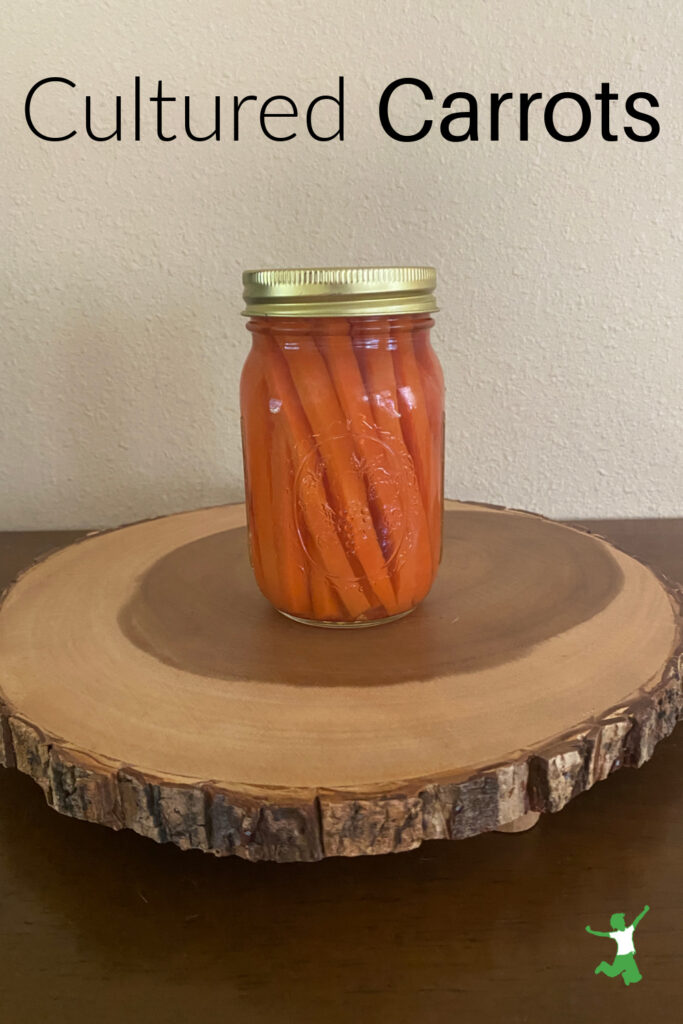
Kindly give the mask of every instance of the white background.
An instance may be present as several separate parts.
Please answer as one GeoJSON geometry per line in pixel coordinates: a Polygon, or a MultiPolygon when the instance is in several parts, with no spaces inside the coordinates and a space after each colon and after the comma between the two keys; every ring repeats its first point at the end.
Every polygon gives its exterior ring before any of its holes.
{"type": "MultiPolygon", "coordinates": [[[[448,385],[447,494],[538,510],[554,516],[661,516],[683,514],[682,131],[682,0],[542,0],[442,0],[438,2],[213,2],[53,0],[3,4],[0,122],[2,182],[0,446],[0,528],[104,526],[188,507],[240,499],[242,492],[237,380],[249,341],[240,312],[240,271],[246,266],[408,262],[435,264],[440,274],[437,344],[448,385]],[[380,130],[376,104],[385,85],[403,75],[428,81],[439,103],[450,91],[471,91],[481,99],[481,142],[446,143],[436,129],[420,144],[394,143],[380,130]],[[304,135],[280,145],[262,137],[251,103],[238,144],[231,139],[231,97],[288,93],[303,109],[315,95],[335,90],[341,73],[346,83],[346,141],[318,144],[304,135]],[[531,141],[519,142],[517,106],[504,105],[501,142],[488,142],[489,93],[542,91],[545,98],[568,89],[589,97],[596,113],[590,134],[575,144],[553,141],[544,131],[541,105],[531,107],[531,141]],[[142,142],[132,142],[133,79],[139,73],[147,97],[162,77],[167,94],[193,96],[197,132],[209,123],[214,95],[224,96],[225,136],[220,142],[156,141],[152,103],[144,111],[142,142]],[[661,136],[649,145],[629,142],[623,134],[625,96],[644,89],[658,96],[661,136]],[[69,143],[41,143],[26,127],[22,104],[31,85],[50,74],[71,78],[79,88],[46,87],[34,107],[41,124],[81,130],[69,143]],[[112,129],[115,95],[123,96],[124,142],[93,143],[82,130],[86,93],[102,134],[112,129]],[[611,117],[620,141],[602,141],[595,93],[603,80],[621,95],[611,117]]],[[[170,120],[180,122],[180,100],[170,120]]]]}

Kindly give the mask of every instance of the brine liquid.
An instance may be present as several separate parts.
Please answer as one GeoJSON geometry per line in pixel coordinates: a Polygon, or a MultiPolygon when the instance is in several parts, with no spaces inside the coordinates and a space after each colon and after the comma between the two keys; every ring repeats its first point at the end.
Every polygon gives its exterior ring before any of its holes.
{"type": "Polygon", "coordinates": [[[242,430],[251,561],[260,590],[280,611],[305,621],[360,625],[406,613],[424,598],[434,581],[441,553],[443,494],[443,437],[444,401],[443,374],[428,337],[433,320],[424,314],[390,317],[317,318],[259,317],[248,321],[254,340],[241,379],[242,430]]]}

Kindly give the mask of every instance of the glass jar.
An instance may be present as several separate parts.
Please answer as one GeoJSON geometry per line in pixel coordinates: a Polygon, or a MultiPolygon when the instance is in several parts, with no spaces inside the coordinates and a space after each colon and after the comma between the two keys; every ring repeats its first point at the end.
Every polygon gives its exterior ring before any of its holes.
{"type": "Polygon", "coordinates": [[[435,273],[432,268],[382,268],[247,271],[243,276],[252,347],[242,373],[240,398],[250,556],[257,583],[267,599],[282,613],[300,622],[329,627],[359,627],[390,621],[408,613],[429,593],[441,558],[443,494],[444,384],[440,365],[429,338],[433,324],[435,273]]]}

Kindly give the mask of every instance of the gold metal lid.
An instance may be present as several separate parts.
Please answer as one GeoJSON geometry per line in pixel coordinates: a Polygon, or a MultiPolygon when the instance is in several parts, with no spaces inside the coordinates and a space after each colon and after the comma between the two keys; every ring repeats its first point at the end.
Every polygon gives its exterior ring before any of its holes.
{"type": "Polygon", "coordinates": [[[323,317],[365,315],[392,315],[408,313],[429,313],[437,311],[435,299],[436,271],[433,267],[385,266],[379,267],[336,267],[246,270],[243,274],[245,308],[242,316],[278,316],[323,317]]]}

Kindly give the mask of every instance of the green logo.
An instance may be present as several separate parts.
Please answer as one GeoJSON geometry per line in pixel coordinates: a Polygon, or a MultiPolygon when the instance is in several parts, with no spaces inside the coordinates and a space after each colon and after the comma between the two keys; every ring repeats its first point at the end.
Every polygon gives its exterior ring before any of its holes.
{"type": "Polygon", "coordinates": [[[609,937],[615,940],[617,944],[617,953],[612,964],[602,961],[595,969],[595,975],[602,973],[609,977],[616,977],[621,975],[625,985],[639,982],[642,977],[635,960],[635,947],[633,937],[634,932],[638,924],[649,910],[649,906],[645,905],[644,909],[634,920],[630,926],[626,926],[624,913],[614,913],[609,920],[613,931],[601,932],[593,930],[590,926],[586,926],[586,931],[593,935],[601,937],[609,937]]]}

